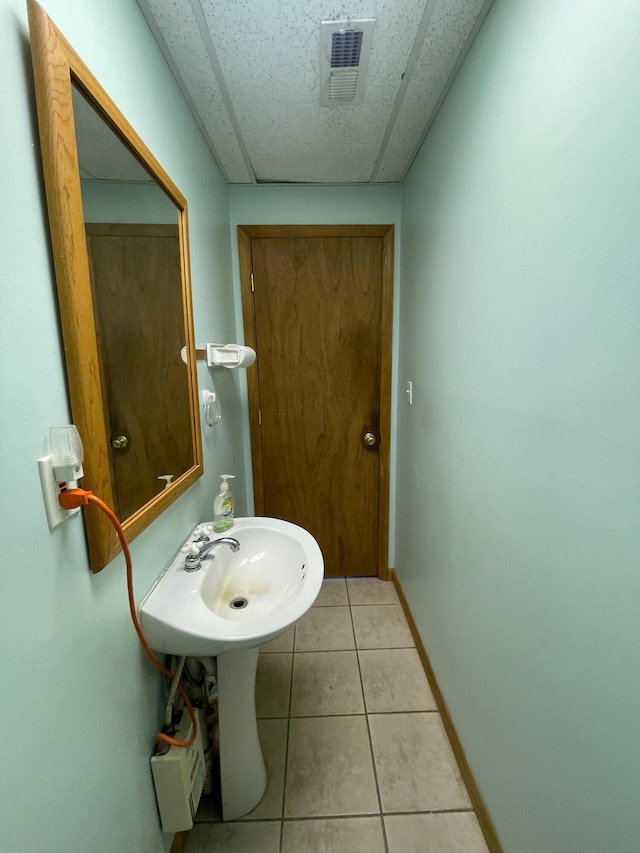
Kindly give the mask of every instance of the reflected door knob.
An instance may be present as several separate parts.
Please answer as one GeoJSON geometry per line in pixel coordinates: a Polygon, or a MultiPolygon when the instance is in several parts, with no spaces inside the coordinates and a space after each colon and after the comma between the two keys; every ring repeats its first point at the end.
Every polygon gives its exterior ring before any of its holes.
{"type": "Polygon", "coordinates": [[[364,434],[362,439],[364,444],[369,447],[376,445],[377,441],[375,434],[371,432],[368,432],[364,434]]]}
{"type": "Polygon", "coordinates": [[[114,449],[124,449],[128,446],[129,442],[128,438],[124,435],[120,435],[112,439],[111,444],[114,449]]]}

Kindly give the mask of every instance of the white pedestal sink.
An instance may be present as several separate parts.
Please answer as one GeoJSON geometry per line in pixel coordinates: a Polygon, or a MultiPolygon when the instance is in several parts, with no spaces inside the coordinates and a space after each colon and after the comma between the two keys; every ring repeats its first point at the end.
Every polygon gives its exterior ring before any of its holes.
{"type": "Polygon", "coordinates": [[[234,819],[252,810],[262,798],[266,785],[266,773],[258,736],[255,715],[255,678],[259,647],[285,630],[302,616],[314,602],[320,590],[324,572],[323,558],[316,541],[307,531],[291,523],[276,519],[255,517],[237,519],[231,530],[219,535],[207,531],[207,525],[199,525],[186,542],[191,544],[204,529],[212,539],[231,536],[241,545],[235,554],[227,545],[220,545],[202,559],[201,569],[185,572],[185,554],[178,554],[163,573],[140,605],[139,614],[142,628],[152,649],[179,656],[216,657],[218,674],[221,782],[224,820],[234,819]]]}

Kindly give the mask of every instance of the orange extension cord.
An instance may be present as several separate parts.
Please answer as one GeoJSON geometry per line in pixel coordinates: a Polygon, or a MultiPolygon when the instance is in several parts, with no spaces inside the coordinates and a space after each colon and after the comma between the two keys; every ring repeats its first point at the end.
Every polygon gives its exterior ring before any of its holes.
{"type": "MultiPolygon", "coordinates": [[[[158,670],[171,681],[175,675],[156,658],[143,633],[136,611],[133,590],[133,576],[131,555],[121,526],[116,516],[108,505],[90,491],[81,489],[71,489],[60,492],[59,503],[65,509],[72,509],[92,502],[98,505],[109,518],[115,529],[123,550],[126,564],[128,598],[130,612],[133,624],[143,649],[151,662],[158,670]]],[[[195,741],[197,734],[197,723],[193,708],[183,688],[178,685],[178,691],[184,702],[190,717],[192,725],[192,736],[186,741],[177,740],[162,732],[158,732],[156,736],[157,743],[184,748],[191,746],[195,741]]]]}

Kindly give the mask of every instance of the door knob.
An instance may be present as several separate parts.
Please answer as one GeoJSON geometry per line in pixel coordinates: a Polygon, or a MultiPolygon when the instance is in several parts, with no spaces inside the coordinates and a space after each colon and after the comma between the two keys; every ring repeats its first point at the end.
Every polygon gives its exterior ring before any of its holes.
{"type": "Polygon", "coordinates": [[[364,434],[362,439],[365,446],[371,447],[377,444],[377,440],[375,434],[371,432],[368,432],[364,434]]]}
{"type": "Polygon", "coordinates": [[[129,442],[127,436],[123,435],[119,435],[111,440],[111,444],[114,449],[124,449],[128,446],[129,442]]]}

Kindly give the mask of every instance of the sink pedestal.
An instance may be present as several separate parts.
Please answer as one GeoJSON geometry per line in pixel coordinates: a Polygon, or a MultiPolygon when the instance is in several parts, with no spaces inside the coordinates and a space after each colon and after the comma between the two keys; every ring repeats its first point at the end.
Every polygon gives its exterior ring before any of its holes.
{"type": "Polygon", "coordinates": [[[266,771],[258,735],[255,710],[255,681],[259,647],[231,651],[217,656],[218,697],[221,787],[223,820],[232,820],[246,814],[258,805],[265,792],[267,780],[266,771]]]}

